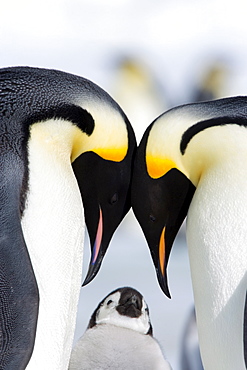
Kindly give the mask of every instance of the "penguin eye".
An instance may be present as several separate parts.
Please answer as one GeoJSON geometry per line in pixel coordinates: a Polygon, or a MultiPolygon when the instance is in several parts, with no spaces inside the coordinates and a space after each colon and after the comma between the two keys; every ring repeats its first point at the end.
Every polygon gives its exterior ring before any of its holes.
{"type": "Polygon", "coordinates": [[[111,300],[110,299],[107,303],[107,305],[109,305],[114,301],[111,300]]]}
{"type": "Polygon", "coordinates": [[[111,197],[110,202],[111,205],[115,204],[118,200],[118,194],[116,193],[111,197]]]}
{"type": "Polygon", "coordinates": [[[151,214],[150,213],[149,218],[151,222],[155,222],[156,220],[155,216],[151,214]]]}

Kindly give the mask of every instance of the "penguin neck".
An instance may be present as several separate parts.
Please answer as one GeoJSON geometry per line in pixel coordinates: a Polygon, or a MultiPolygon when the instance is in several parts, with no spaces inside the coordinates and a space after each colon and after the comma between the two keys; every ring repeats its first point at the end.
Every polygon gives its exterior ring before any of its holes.
{"type": "MultiPolygon", "coordinates": [[[[176,113],[176,109],[175,109],[168,112],[154,123],[149,133],[146,146],[146,153],[147,168],[148,164],[149,158],[154,159],[155,165],[160,162],[157,174],[157,176],[149,176],[157,178],[162,176],[172,168],[176,168],[190,179],[189,165],[192,160],[192,155],[182,155],[180,149],[180,145],[183,134],[191,125],[192,116],[182,110],[180,117],[176,113]]],[[[193,117],[195,121],[198,118],[193,117]]]]}
{"type": "MultiPolygon", "coordinates": [[[[245,160],[247,153],[246,145],[247,135],[247,131],[245,127],[234,125],[224,125],[226,126],[211,127],[195,135],[189,144],[185,152],[181,157],[180,163],[186,175],[197,188],[202,176],[207,176],[207,173],[217,168],[218,173],[224,169],[226,177],[238,172],[237,167],[242,165],[244,172],[245,160]]],[[[241,176],[239,172],[238,176],[241,176]]]]}
{"type": "Polygon", "coordinates": [[[81,283],[84,228],[84,219],[82,201],[70,161],[72,146],[72,139],[71,126],[68,122],[52,121],[34,125],[31,129],[28,149],[29,183],[29,191],[27,195],[26,207],[22,221],[23,232],[32,263],[40,294],[40,302],[38,322],[34,351],[27,369],[39,369],[40,363],[47,369],[67,369],[73,339],[76,317],[76,313],[81,283]]]}

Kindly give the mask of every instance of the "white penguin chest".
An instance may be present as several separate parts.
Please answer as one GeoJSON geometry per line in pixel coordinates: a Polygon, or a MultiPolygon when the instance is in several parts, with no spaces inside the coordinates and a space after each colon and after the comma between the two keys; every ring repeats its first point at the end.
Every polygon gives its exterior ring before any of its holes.
{"type": "Polygon", "coordinates": [[[35,132],[29,143],[29,187],[26,208],[22,222],[24,236],[30,256],[39,290],[40,298],[39,316],[34,351],[27,369],[66,369],[73,339],[77,306],[81,283],[84,228],[84,218],[81,198],[77,184],[70,162],[69,146],[61,146],[61,151],[58,151],[58,146],[53,146],[53,142],[44,142],[35,132]]]}

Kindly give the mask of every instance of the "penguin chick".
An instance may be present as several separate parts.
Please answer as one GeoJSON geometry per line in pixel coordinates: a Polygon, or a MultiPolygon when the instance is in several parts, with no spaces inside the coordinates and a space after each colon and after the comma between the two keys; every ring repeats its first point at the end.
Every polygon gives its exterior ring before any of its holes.
{"type": "Polygon", "coordinates": [[[170,366],[163,356],[161,349],[157,341],[153,338],[152,327],[150,320],[148,307],[141,294],[133,288],[128,287],[124,287],[115,290],[105,297],[100,303],[92,315],[85,333],[79,340],[73,349],[70,361],[69,370],[102,370],[107,369],[111,370],[115,369],[122,370],[171,370],[170,366]]]}

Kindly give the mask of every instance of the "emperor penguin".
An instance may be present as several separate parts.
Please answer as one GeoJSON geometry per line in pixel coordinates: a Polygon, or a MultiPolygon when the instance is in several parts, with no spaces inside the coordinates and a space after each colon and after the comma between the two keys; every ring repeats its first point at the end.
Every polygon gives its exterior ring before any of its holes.
{"type": "Polygon", "coordinates": [[[247,352],[246,345],[246,326],[244,318],[247,282],[247,115],[247,97],[230,97],[217,100],[185,105],[173,108],[157,118],[146,130],[137,151],[134,167],[132,190],[132,203],[133,209],[145,235],[155,267],[161,289],[170,298],[167,277],[167,265],[173,242],[182,223],[187,214],[187,239],[198,329],[200,349],[204,370],[245,370],[246,366],[244,358],[247,352]]]}
{"type": "Polygon", "coordinates": [[[84,231],[86,223],[91,243],[92,253],[89,270],[85,283],[93,279],[99,268],[114,231],[130,208],[130,196],[129,189],[132,166],[132,159],[136,144],[134,133],[126,116],[119,106],[108,94],[95,84],[84,78],[60,71],[25,67],[13,67],[0,70],[0,225],[0,368],[5,370],[22,369],[63,370],[67,369],[72,346],[78,301],[81,284],[84,231]]]}
{"type": "Polygon", "coordinates": [[[72,352],[69,366],[69,370],[113,370],[117,369],[122,370],[171,370],[170,366],[163,356],[161,349],[157,341],[153,337],[153,332],[150,320],[148,307],[141,293],[130,287],[122,287],[113,291],[104,298],[99,304],[93,313],[91,317],[86,331],[76,344],[72,352]]]}

